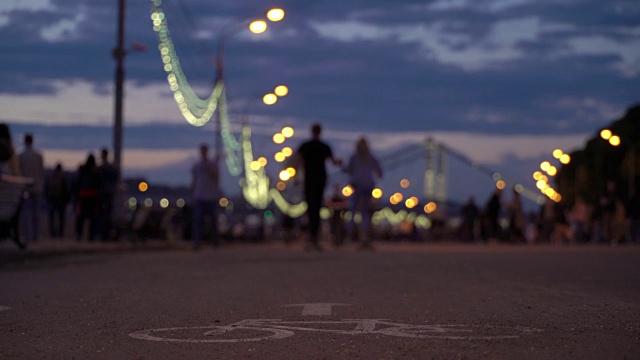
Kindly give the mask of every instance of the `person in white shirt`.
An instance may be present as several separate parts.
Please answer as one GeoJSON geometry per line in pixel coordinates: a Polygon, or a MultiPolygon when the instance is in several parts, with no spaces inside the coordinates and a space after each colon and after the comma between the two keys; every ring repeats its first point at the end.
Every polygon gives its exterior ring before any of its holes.
{"type": "Polygon", "coordinates": [[[198,249],[202,246],[204,220],[207,215],[210,217],[211,227],[215,247],[218,245],[217,226],[217,209],[219,197],[219,176],[217,164],[218,159],[210,160],[208,156],[208,146],[204,144],[200,146],[200,160],[193,165],[191,170],[192,174],[191,192],[193,201],[192,224],[192,236],[194,243],[194,249],[198,249]]]}
{"type": "Polygon", "coordinates": [[[22,176],[33,179],[33,185],[28,187],[25,198],[22,205],[21,216],[21,223],[24,239],[27,241],[33,241],[38,239],[39,219],[39,207],[40,197],[42,196],[44,180],[44,168],[43,155],[34,149],[33,144],[33,134],[27,133],[24,137],[24,150],[18,155],[18,161],[22,176]]]}

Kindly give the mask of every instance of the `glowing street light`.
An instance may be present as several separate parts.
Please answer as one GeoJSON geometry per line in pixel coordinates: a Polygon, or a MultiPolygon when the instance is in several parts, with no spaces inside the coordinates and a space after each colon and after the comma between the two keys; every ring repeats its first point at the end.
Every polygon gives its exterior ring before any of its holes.
{"type": "Polygon", "coordinates": [[[605,140],[609,140],[611,138],[612,134],[611,130],[607,129],[605,129],[600,132],[600,134],[601,138],[605,140]]]}
{"type": "Polygon", "coordinates": [[[285,140],[285,136],[280,133],[276,133],[275,135],[274,133],[273,139],[274,143],[278,144],[282,144],[285,140]]]}
{"type": "Polygon", "coordinates": [[[276,103],[278,99],[278,96],[272,93],[269,93],[263,96],[263,103],[267,105],[272,105],[276,103]]]}
{"type": "Polygon", "coordinates": [[[263,20],[257,20],[250,23],[249,26],[250,31],[255,34],[260,34],[266,31],[267,27],[267,23],[263,20]]]}
{"type": "Polygon", "coordinates": [[[285,14],[284,10],[280,8],[273,8],[268,11],[266,15],[269,20],[273,22],[276,22],[280,21],[284,18],[285,14]]]}
{"type": "Polygon", "coordinates": [[[292,127],[288,126],[287,126],[283,128],[281,132],[285,138],[291,138],[294,134],[294,130],[292,127]]]}
{"type": "Polygon", "coordinates": [[[289,91],[287,86],[283,85],[278,85],[274,90],[275,95],[280,96],[278,97],[283,97],[287,95],[289,91]]]}

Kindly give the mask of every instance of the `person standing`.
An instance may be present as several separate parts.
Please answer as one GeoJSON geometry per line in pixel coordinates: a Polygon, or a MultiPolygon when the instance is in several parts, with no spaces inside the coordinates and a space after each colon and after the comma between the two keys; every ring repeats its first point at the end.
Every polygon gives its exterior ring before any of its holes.
{"type": "Polygon", "coordinates": [[[322,128],[320,124],[314,123],[311,127],[311,139],[305,142],[297,149],[293,164],[294,168],[298,169],[301,162],[304,173],[304,195],[308,206],[307,210],[309,233],[309,250],[314,250],[321,251],[322,249],[318,243],[318,235],[320,224],[320,211],[322,204],[327,178],[325,162],[329,158],[334,165],[339,165],[343,162],[334,156],[330,147],[320,139],[322,128]]]}
{"type": "Polygon", "coordinates": [[[522,203],[520,195],[518,191],[517,192],[514,186],[512,193],[512,197],[511,201],[508,205],[509,227],[509,241],[513,243],[520,242],[524,239],[524,229],[525,221],[523,212],[522,207],[522,203]]]}
{"type": "Polygon", "coordinates": [[[22,176],[33,179],[33,184],[27,187],[23,203],[21,220],[23,233],[25,241],[32,241],[37,240],[38,236],[39,222],[39,202],[43,191],[44,173],[44,164],[42,154],[33,147],[33,143],[34,139],[32,134],[28,133],[24,135],[24,148],[17,158],[22,176]]]}
{"type": "Polygon", "coordinates": [[[351,201],[351,211],[353,215],[349,225],[349,231],[353,232],[355,228],[355,216],[356,212],[360,213],[362,219],[359,234],[363,247],[370,247],[372,234],[370,233],[371,215],[371,204],[372,192],[375,186],[376,177],[381,178],[383,175],[382,169],[377,159],[371,153],[366,139],[362,136],[356,143],[354,154],[350,158],[348,163],[344,170],[350,177],[350,183],[354,190],[351,201]]]}
{"type": "Polygon", "coordinates": [[[49,204],[49,225],[50,235],[52,238],[64,236],[65,221],[66,210],[69,199],[70,191],[70,187],[67,179],[65,175],[61,164],[58,163],[53,172],[45,181],[44,194],[46,199],[49,204]]]}
{"type": "Polygon", "coordinates": [[[89,230],[88,241],[93,240],[97,234],[96,222],[96,218],[100,207],[101,179],[97,166],[94,154],[89,154],[85,163],[78,170],[76,181],[75,191],[76,205],[76,240],[80,241],[82,237],[85,222],[89,220],[89,230]]]}
{"type": "Polygon", "coordinates": [[[112,238],[111,234],[112,226],[114,198],[116,190],[117,183],[119,176],[118,171],[114,165],[108,161],[108,156],[109,152],[107,148],[101,148],[101,163],[98,169],[101,178],[102,186],[100,197],[100,232],[101,240],[106,241],[112,238]]]}
{"type": "Polygon", "coordinates": [[[208,155],[208,145],[202,144],[199,149],[200,151],[200,159],[192,167],[191,171],[192,175],[191,192],[193,200],[192,226],[193,248],[196,250],[200,248],[202,244],[205,217],[209,215],[213,237],[214,246],[218,246],[217,221],[217,202],[219,198],[219,176],[217,164],[218,158],[211,160],[208,155]]]}
{"type": "Polygon", "coordinates": [[[497,188],[494,192],[488,201],[485,206],[484,212],[485,224],[485,233],[484,235],[486,240],[491,240],[495,241],[499,240],[501,233],[501,229],[499,223],[499,217],[501,210],[501,203],[502,189],[497,188]]]}
{"type": "Polygon", "coordinates": [[[480,211],[475,203],[475,198],[472,196],[470,196],[467,203],[462,207],[461,212],[463,220],[462,229],[462,239],[466,241],[476,241],[476,223],[480,215],[480,211]]]}

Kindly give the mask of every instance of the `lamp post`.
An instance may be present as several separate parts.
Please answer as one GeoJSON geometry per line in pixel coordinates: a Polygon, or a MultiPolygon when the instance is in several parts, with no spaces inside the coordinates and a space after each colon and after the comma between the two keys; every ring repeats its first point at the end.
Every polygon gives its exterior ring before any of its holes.
{"type": "Polygon", "coordinates": [[[116,61],[114,105],[114,127],[113,138],[114,160],[114,165],[120,175],[121,173],[121,167],[122,135],[123,107],[124,73],[124,59],[126,52],[124,47],[125,19],[126,0],[119,0],[118,13],[118,22],[117,45],[113,50],[112,55],[116,61]]]}

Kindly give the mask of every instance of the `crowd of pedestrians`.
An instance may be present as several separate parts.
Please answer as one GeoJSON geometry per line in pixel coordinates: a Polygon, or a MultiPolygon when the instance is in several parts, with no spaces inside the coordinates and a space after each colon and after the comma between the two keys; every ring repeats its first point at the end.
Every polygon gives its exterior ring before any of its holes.
{"type": "Polygon", "coordinates": [[[524,212],[520,193],[513,189],[511,199],[503,199],[503,190],[497,189],[489,198],[483,207],[478,207],[472,197],[461,209],[462,223],[459,230],[459,237],[465,241],[495,241],[513,243],[545,243],[556,244],[607,243],[612,244],[637,242],[640,235],[640,197],[634,196],[626,201],[618,195],[615,182],[609,181],[603,194],[594,203],[589,203],[584,196],[577,196],[570,204],[565,201],[557,202],[547,198],[537,211],[524,212]]]}

